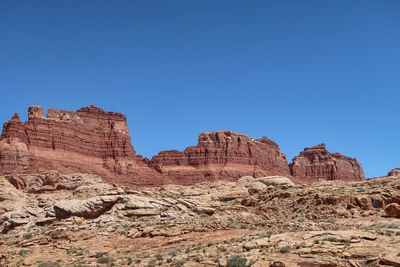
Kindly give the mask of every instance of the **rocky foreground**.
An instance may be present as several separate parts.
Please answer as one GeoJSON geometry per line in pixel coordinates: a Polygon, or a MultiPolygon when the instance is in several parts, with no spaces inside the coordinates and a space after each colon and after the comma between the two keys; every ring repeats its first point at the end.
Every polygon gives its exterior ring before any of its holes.
{"type": "Polygon", "coordinates": [[[121,188],[105,182],[98,176],[90,174],[62,174],[53,171],[29,175],[12,174],[0,177],[0,266],[240,266],[330,266],[400,266],[400,178],[392,176],[357,182],[333,181],[318,182],[310,185],[299,185],[284,177],[277,176],[257,178],[246,176],[235,182],[218,181],[201,183],[191,186],[165,185],[158,187],[135,189],[121,188]]]}

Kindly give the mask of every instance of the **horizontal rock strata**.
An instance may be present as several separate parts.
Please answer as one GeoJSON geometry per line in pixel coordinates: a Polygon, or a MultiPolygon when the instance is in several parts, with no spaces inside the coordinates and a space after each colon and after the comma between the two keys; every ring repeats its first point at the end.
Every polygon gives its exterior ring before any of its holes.
{"type": "Polygon", "coordinates": [[[361,181],[365,179],[365,176],[361,166],[356,159],[347,157],[337,153],[332,153],[327,150],[325,144],[321,144],[310,148],[307,148],[296,157],[295,157],[290,165],[292,175],[300,181],[309,182],[313,182],[320,179],[325,180],[336,180],[357,181],[361,181]]]}
{"type": "Polygon", "coordinates": [[[256,177],[272,175],[291,175],[285,155],[281,151],[276,143],[265,137],[258,139],[250,138],[246,135],[230,132],[232,131],[217,131],[213,132],[200,133],[198,140],[198,144],[187,148],[183,151],[170,150],[161,152],[152,158],[152,163],[160,168],[162,173],[168,177],[178,177],[181,183],[190,183],[194,180],[196,181],[220,179],[236,179],[246,175],[250,175],[256,177]]]}
{"type": "Polygon", "coordinates": [[[68,111],[58,111],[54,109],[49,109],[46,117],[42,107],[37,106],[31,106],[28,111],[28,121],[22,124],[17,113],[12,118],[4,124],[0,144],[0,172],[4,174],[19,173],[34,173],[41,169],[56,170],[66,173],[79,171],[98,174],[111,181],[122,183],[161,184],[161,178],[159,174],[143,160],[135,156],[135,151],[131,143],[125,116],[119,113],[111,112],[106,112],[94,106],[84,107],[74,112],[68,111]]]}
{"type": "MultiPolygon", "coordinates": [[[[150,160],[137,155],[132,145],[125,115],[120,113],[108,112],[94,106],[88,106],[75,111],[59,111],[50,107],[45,116],[43,108],[38,106],[31,106],[28,110],[28,119],[24,124],[16,113],[4,124],[0,142],[0,174],[32,174],[47,170],[55,170],[64,174],[79,172],[98,175],[110,182],[123,186],[156,186],[168,183],[187,184],[223,179],[228,180],[236,180],[245,175],[254,177],[281,176],[300,182],[312,182],[319,179],[332,180],[363,180],[364,176],[361,166],[356,160],[336,153],[331,153],[326,150],[325,145],[307,148],[294,159],[290,167],[284,154],[276,143],[265,137],[257,139],[241,134],[225,130],[200,133],[197,145],[188,147],[184,151],[170,150],[160,152],[150,160]]],[[[50,181],[36,181],[44,184],[50,181]]],[[[27,186],[19,183],[17,187],[27,186]]],[[[30,185],[34,191],[35,185],[30,185]]]]}

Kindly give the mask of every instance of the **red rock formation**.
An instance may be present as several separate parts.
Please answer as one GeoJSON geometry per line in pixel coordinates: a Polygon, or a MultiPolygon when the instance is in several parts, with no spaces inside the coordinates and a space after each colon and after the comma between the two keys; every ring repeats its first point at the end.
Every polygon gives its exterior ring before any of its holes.
{"type": "Polygon", "coordinates": [[[388,173],[388,176],[400,176],[400,168],[396,168],[392,170],[388,173]]]}
{"type": "Polygon", "coordinates": [[[23,124],[22,124],[17,113],[15,113],[11,119],[3,125],[3,130],[0,141],[0,169],[1,173],[10,173],[16,171],[20,172],[27,169],[30,164],[30,158],[28,149],[27,144],[27,136],[24,130],[23,124]]]}
{"type": "Polygon", "coordinates": [[[4,124],[3,131],[0,141],[0,173],[36,172],[40,169],[52,169],[67,173],[75,171],[98,174],[114,182],[146,184],[160,184],[162,179],[160,175],[148,163],[135,157],[135,151],[132,147],[125,116],[119,113],[106,112],[94,106],[84,107],[75,112],[65,111],[58,111],[54,109],[49,109],[46,118],[41,107],[33,106],[28,109],[28,120],[24,125],[16,114],[4,124]]]}
{"type": "Polygon", "coordinates": [[[89,106],[81,109],[75,112],[61,111],[57,111],[54,109],[49,109],[47,119],[43,115],[43,109],[40,107],[29,107],[29,120],[24,126],[26,133],[29,138],[29,145],[54,150],[61,150],[83,154],[104,159],[112,158],[116,160],[130,158],[134,158],[135,152],[132,147],[125,116],[119,113],[107,112],[93,106],[89,106]]]}
{"type": "Polygon", "coordinates": [[[321,144],[310,148],[306,148],[296,157],[295,157],[290,165],[292,175],[299,180],[305,182],[313,182],[320,179],[329,180],[335,180],[358,181],[364,180],[365,178],[362,168],[356,159],[347,157],[337,153],[331,153],[326,150],[325,144],[321,144]]]}
{"type": "Polygon", "coordinates": [[[62,173],[80,172],[98,174],[109,181],[123,185],[158,185],[166,183],[192,184],[198,182],[220,179],[236,179],[247,174],[256,177],[278,175],[290,177],[291,173],[300,181],[310,182],[321,179],[363,180],[365,175],[357,161],[335,153],[329,153],[323,145],[305,149],[293,162],[290,169],[285,156],[280,150],[277,144],[266,138],[256,139],[228,131],[222,131],[203,133],[199,135],[198,144],[187,148],[182,152],[174,150],[160,152],[150,160],[137,156],[132,146],[125,116],[119,113],[107,112],[94,106],[84,107],[74,112],[49,109],[46,116],[41,107],[33,106],[28,109],[28,122],[22,123],[17,114],[4,124],[0,142],[0,174],[21,173],[34,173],[40,170],[56,170],[62,173]]]}
{"type": "Polygon", "coordinates": [[[281,152],[277,144],[265,137],[258,139],[249,138],[248,136],[227,131],[219,131],[215,132],[200,133],[197,146],[188,147],[182,152],[174,150],[164,151],[153,157],[151,161],[154,165],[158,166],[163,174],[169,178],[179,179],[179,183],[186,184],[208,180],[221,179],[235,179],[245,175],[251,175],[257,177],[271,175],[280,175],[289,176],[290,172],[285,155],[281,152]]]}

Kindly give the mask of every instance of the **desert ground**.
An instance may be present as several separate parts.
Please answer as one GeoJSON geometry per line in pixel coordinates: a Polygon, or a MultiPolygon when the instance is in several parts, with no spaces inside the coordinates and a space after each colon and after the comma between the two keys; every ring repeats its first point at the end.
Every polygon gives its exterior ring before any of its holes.
{"type": "Polygon", "coordinates": [[[49,171],[32,175],[6,175],[0,177],[0,223],[1,227],[0,250],[0,266],[230,266],[313,266],[317,267],[340,266],[400,266],[400,177],[383,177],[360,182],[322,181],[310,185],[296,184],[287,178],[278,176],[255,178],[248,176],[243,177],[236,182],[219,181],[202,183],[190,186],[166,185],[159,187],[127,189],[104,182],[101,177],[89,174],[63,174],[49,171]]]}

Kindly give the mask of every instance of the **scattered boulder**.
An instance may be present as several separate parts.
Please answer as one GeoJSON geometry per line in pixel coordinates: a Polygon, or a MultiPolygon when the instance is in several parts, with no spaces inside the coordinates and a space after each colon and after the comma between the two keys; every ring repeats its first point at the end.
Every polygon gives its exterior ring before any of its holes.
{"type": "Polygon", "coordinates": [[[360,207],[364,210],[368,210],[373,209],[372,200],[372,199],[369,195],[363,194],[362,195],[358,195],[354,196],[354,200],[356,205],[360,207]]]}
{"type": "Polygon", "coordinates": [[[19,190],[12,185],[5,177],[1,176],[0,177],[0,215],[6,212],[6,211],[14,209],[22,205],[26,199],[24,194],[19,190]]]}
{"type": "Polygon", "coordinates": [[[89,219],[92,218],[96,218],[102,214],[109,210],[117,203],[123,199],[118,196],[99,196],[83,200],[64,200],[60,201],[53,205],[54,216],[61,219],[70,217],[71,216],[76,216],[85,218],[89,219]]]}
{"type": "Polygon", "coordinates": [[[253,177],[251,176],[243,176],[245,177],[241,177],[236,183],[236,187],[243,187],[248,189],[250,194],[256,193],[268,187],[266,185],[253,177]]]}
{"type": "Polygon", "coordinates": [[[2,233],[6,233],[16,227],[27,224],[32,220],[30,220],[31,214],[27,213],[24,207],[19,207],[14,210],[5,213],[0,216],[0,225],[2,225],[3,226],[2,233]]]}
{"type": "Polygon", "coordinates": [[[203,214],[212,215],[214,214],[216,210],[215,209],[211,207],[202,206],[198,206],[194,208],[194,210],[196,213],[203,214]]]}
{"type": "Polygon", "coordinates": [[[249,190],[243,190],[237,189],[239,190],[234,190],[226,192],[221,193],[215,196],[215,197],[213,196],[214,199],[217,199],[221,201],[230,201],[232,200],[244,198],[249,196],[250,195],[248,191],[249,190]]]}
{"type": "Polygon", "coordinates": [[[267,176],[269,177],[265,177],[257,178],[256,181],[260,182],[268,186],[294,186],[294,184],[289,178],[281,176],[267,176]]]}
{"type": "Polygon", "coordinates": [[[162,201],[149,197],[140,196],[134,195],[123,196],[124,201],[116,207],[122,215],[127,217],[136,216],[152,216],[159,215],[162,209],[164,209],[172,204],[162,201]]]}
{"type": "Polygon", "coordinates": [[[385,213],[388,217],[399,218],[400,218],[400,204],[396,203],[391,203],[385,207],[385,213]]]}
{"type": "Polygon", "coordinates": [[[242,177],[236,181],[236,185],[238,186],[242,186],[245,187],[247,185],[252,183],[256,181],[256,179],[254,177],[250,176],[244,176],[242,177]]]}
{"type": "Polygon", "coordinates": [[[247,185],[246,186],[246,187],[249,191],[251,193],[255,193],[264,189],[267,188],[267,185],[264,183],[257,181],[254,182],[247,185]]]}

